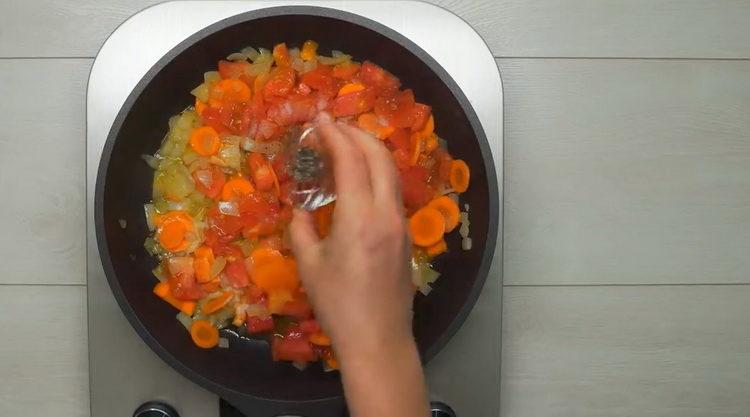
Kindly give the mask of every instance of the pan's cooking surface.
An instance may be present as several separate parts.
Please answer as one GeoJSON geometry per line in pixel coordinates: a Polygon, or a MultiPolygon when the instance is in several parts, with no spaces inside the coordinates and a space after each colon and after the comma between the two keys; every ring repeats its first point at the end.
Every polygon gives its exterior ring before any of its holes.
{"type": "MultiPolygon", "coordinates": [[[[186,104],[165,93],[171,91],[187,91],[200,78],[201,70],[187,71],[186,67],[208,67],[217,57],[248,43],[250,36],[241,26],[235,26],[197,44],[186,52],[193,55],[178,57],[153,79],[156,86],[147,88],[135,103],[133,111],[124,121],[122,136],[129,138],[126,146],[120,140],[115,146],[103,199],[102,223],[105,227],[114,270],[137,272],[131,276],[148,277],[150,265],[140,247],[145,231],[140,212],[142,203],[149,197],[150,179],[146,166],[133,168],[141,153],[152,153],[164,132],[167,116],[186,104]],[[128,219],[128,228],[123,232],[117,223],[118,218],[128,219]],[[131,253],[136,255],[135,262],[129,258],[131,253]],[[127,172],[127,176],[116,173],[127,172]]],[[[173,355],[176,367],[189,366],[208,379],[197,382],[218,384],[245,392],[252,392],[264,397],[300,400],[336,397],[339,387],[335,377],[311,370],[301,374],[286,364],[271,364],[264,346],[255,343],[240,350],[233,348],[217,354],[226,358],[218,361],[204,359],[206,352],[190,349],[182,328],[171,318],[174,314],[150,295],[151,282],[116,276],[126,284],[122,286],[122,298],[133,306],[145,328],[142,334],[147,340],[154,335],[159,341],[151,340],[157,350],[163,349],[173,355]]],[[[414,88],[418,98],[435,106],[436,118],[454,121],[450,128],[453,132],[440,132],[447,137],[471,138],[474,134],[468,119],[462,115],[458,101],[433,73],[424,72],[426,68],[416,57],[410,56],[398,45],[384,47],[386,39],[375,34],[358,36],[358,47],[336,38],[343,30],[350,34],[363,29],[337,20],[309,20],[304,16],[292,16],[283,24],[270,18],[253,22],[252,43],[271,45],[280,40],[294,41],[307,37],[307,33],[295,33],[297,27],[317,27],[321,36],[312,36],[323,44],[352,52],[358,59],[369,58],[392,70],[407,85],[414,88]],[[333,27],[327,36],[318,26],[333,27]],[[279,36],[278,31],[288,25],[285,36],[279,36]],[[368,43],[367,36],[375,36],[368,43]]],[[[471,295],[473,280],[479,267],[484,239],[474,233],[476,254],[463,259],[448,259],[443,268],[446,275],[440,280],[448,283],[440,297],[440,286],[430,298],[418,301],[416,333],[423,351],[434,353],[430,349],[451,324],[453,318],[471,295]],[[461,265],[451,267],[451,261],[461,265]]],[[[474,187],[487,190],[492,180],[480,170],[484,161],[477,143],[464,139],[461,148],[450,148],[457,156],[468,160],[475,173],[474,187]]],[[[487,191],[469,197],[472,208],[472,228],[482,231],[492,230],[487,191]]]]}

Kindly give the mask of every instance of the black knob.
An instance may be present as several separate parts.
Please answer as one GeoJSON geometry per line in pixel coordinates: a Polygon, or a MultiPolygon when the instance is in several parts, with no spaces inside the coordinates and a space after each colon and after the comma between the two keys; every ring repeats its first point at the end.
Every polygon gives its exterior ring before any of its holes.
{"type": "Polygon", "coordinates": [[[441,402],[430,402],[431,410],[431,417],[456,417],[456,415],[452,408],[446,404],[441,402]]]}
{"type": "Polygon", "coordinates": [[[169,405],[161,402],[151,401],[140,405],[134,413],[132,417],[179,417],[179,415],[175,409],[169,405]]]}

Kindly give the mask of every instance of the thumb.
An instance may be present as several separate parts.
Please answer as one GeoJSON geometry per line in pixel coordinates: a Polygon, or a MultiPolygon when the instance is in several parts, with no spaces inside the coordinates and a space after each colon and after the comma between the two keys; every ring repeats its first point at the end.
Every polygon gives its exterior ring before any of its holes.
{"type": "Polygon", "coordinates": [[[315,227],[314,220],[310,213],[304,210],[294,208],[293,217],[290,227],[290,233],[292,248],[295,256],[305,264],[309,260],[317,258],[318,245],[320,241],[315,227]]]}

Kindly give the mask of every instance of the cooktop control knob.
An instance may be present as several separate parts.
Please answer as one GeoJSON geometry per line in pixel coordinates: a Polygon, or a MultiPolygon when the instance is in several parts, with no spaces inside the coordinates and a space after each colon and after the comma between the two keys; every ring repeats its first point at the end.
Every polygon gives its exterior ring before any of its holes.
{"type": "Polygon", "coordinates": [[[431,405],[431,417],[456,417],[456,415],[452,408],[446,404],[441,402],[431,402],[430,407],[431,405]]]}
{"type": "Polygon", "coordinates": [[[160,402],[154,401],[150,401],[139,406],[134,413],[132,417],[179,417],[179,415],[174,408],[167,404],[160,402]]]}

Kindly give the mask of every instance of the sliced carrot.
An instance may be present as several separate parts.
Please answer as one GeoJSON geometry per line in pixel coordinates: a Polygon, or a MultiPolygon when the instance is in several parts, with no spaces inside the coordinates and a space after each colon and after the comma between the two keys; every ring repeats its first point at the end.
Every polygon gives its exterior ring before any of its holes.
{"type": "Polygon", "coordinates": [[[201,246],[194,251],[194,267],[197,280],[200,283],[204,283],[209,282],[212,278],[210,274],[211,267],[215,259],[212,248],[206,246],[201,246]]]}
{"type": "Polygon", "coordinates": [[[310,335],[309,337],[309,341],[314,344],[320,346],[330,346],[331,344],[331,340],[326,334],[321,331],[322,332],[317,332],[310,335]]]}
{"type": "Polygon", "coordinates": [[[396,130],[393,126],[381,124],[378,116],[371,112],[362,114],[357,118],[357,123],[360,128],[373,134],[379,139],[384,140],[396,130]]]}
{"type": "Polygon", "coordinates": [[[254,267],[251,276],[253,283],[265,291],[269,293],[281,290],[292,292],[296,290],[299,286],[299,281],[296,268],[296,263],[292,258],[272,261],[264,262],[254,267]]]}
{"type": "Polygon", "coordinates": [[[220,295],[214,298],[207,301],[202,308],[202,312],[206,314],[212,314],[226,306],[232,298],[234,294],[230,291],[225,291],[220,295]]]}
{"type": "Polygon", "coordinates": [[[206,349],[212,348],[218,345],[219,339],[219,333],[217,328],[212,325],[208,320],[194,320],[190,329],[190,334],[193,341],[197,346],[206,349]]]}
{"type": "Polygon", "coordinates": [[[249,102],[252,96],[252,90],[246,83],[239,79],[228,78],[220,81],[212,86],[209,93],[209,105],[212,107],[221,107],[225,103],[245,103],[249,102]]]}
{"type": "Polygon", "coordinates": [[[184,250],[190,245],[186,235],[193,229],[193,222],[189,215],[182,211],[171,211],[166,214],[157,218],[157,229],[156,233],[157,239],[163,248],[171,252],[176,252],[184,250]]]}
{"type": "Polygon", "coordinates": [[[364,84],[360,83],[348,83],[341,87],[338,92],[338,96],[342,96],[348,94],[364,90],[365,88],[364,84]]]}
{"type": "Polygon", "coordinates": [[[208,106],[206,103],[201,100],[197,98],[195,100],[195,110],[198,115],[201,116],[203,112],[208,106]]]}
{"type": "Polygon", "coordinates": [[[415,132],[411,134],[410,141],[410,152],[409,165],[412,166],[416,165],[419,160],[419,157],[421,153],[423,139],[419,132],[415,132]]]}
{"type": "Polygon", "coordinates": [[[293,298],[290,292],[286,290],[275,290],[268,293],[267,304],[268,311],[272,314],[281,314],[285,305],[289,302],[293,300],[293,298]]]}
{"type": "Polygon", "coordinates": [[[272,262],[283,261],[284,258],[281,252],[268,246],[259,246],[253,250],[250,254],[249,259],[253,270],[257,266],[272,262]]]}
{"type": "Polygon", "coordinates": [[[226,182],[222,190],[222,199],[225,201],[230,201],[251,193],[255,190],[251,182],[246,179],[240,177],[236,177],[226,182]]]}
{"type": "Polygon", "coordinates": [[[325,361],[328,366],[329,367],[333,369],[339,369],[339,365],[338,361],[334,358],[329,358],[325,360],[325,361]]]}
{"type": "Polygon", "coordinates": [[[426,206],[416,211],[409,220],[409,228],[415,245],[425,247],[429,247],[439,242],[442,238],[445,231],[445,219],[441,212],[431,207],[426,206]]]}
{"type": "Polygon", "coordinates": [[[434,257],[443,253],[447,251],[447,244],[445,240],[443,239],[442,238],[439,242],[431,246],[426,249],[426,253],[431,257],[434,257]]]}
{"type": "Polygon", "coordinates": [[[434,118],[432,114],[431,114],[422,130],[418,132],[424,137],[426,137],[433,134],[434,130],[434,118]]]}
{"type": "Polygon", "coordinates": [[[153,292],[163,300],[165,301],[188,316],[192,316],[195,312],[196,304],[194,301],[186,301],[180,300],[172,296],[169,286],[166,282],[160,282],[154,287],[153,292]]]}
{"type": "Polygon", "coordinates": [[[433,133],[427,136],[423,136],[424,140],[424,150],[426,153],[430,153],[436,149],[438,148],[439,144],[436,133],[433,133]]]}
{"type": "Polygon", "coordinates": [[[215,129],[208,126],[203,126],[193,130],[190,136],[189,142],[193,150],[200,155],[205,156],[210,156],[215,154],[219,151],[221,143],[219,136],[215,129]]]}
{"type": "Polygon", "coordinates": [[[288,49],[285,43],[282,43],[275,45],[272,52],[276,66],[279,67],[287,67],[291,66],[291,60],[288,49]]]}
{"type": "Polygon", "coordinates": [[[468,165],[462,160],[457,160],[452,161],[450,168],[450,173],[449,180],[450,184],[454,191],[460,193],[464,192],[468,189],[470,177],[470,171],[468,165]]]}
{"type": "Polygon", "coordinates": [[[428,205],[428,206],[436,209],[444,216],[446,233],[450,232],[459,224],[460,218],[460,209],[456,201],[447,196],[443,196],[433,199],[428,205]]]}
{"type": "Polygon", "coordinates": [[[302,48],[300,52],[300,57],[306,61],[310,61],[316,59],[317,55],[318,43],[312,40],[308,40],[303,43],[302,48]]]}

